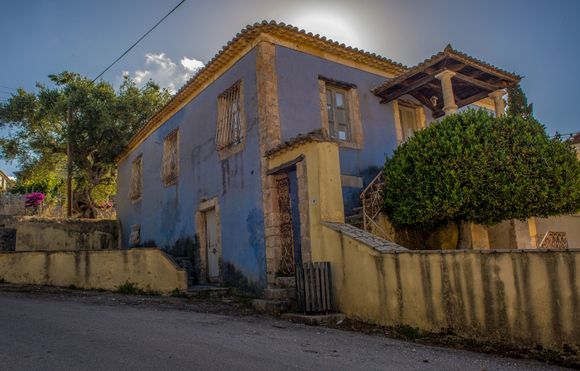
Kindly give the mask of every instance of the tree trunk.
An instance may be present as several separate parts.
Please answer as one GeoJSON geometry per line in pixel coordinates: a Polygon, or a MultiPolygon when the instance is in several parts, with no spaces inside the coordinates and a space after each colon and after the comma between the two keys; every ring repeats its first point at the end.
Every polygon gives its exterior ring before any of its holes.
{"type": "Polygon", "coordinates": [[[95,219],[97,216],[97,211],[96,207],[92,198],[92,187],[88,186],[82,186],[75,191],[74,203],[76,211],[80,214],[80,218],[95,219]]]}

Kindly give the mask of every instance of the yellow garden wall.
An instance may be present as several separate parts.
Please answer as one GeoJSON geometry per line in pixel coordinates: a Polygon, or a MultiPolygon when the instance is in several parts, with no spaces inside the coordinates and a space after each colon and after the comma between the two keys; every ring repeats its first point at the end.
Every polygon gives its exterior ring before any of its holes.
{"type": "Polygon", "coordinates": [[[35,284],[59,286],[65,286],[74,285],[79,288],[112,290],[126,282],[136,283],[142,289],[168,293],[175,289],[187,290],[187,279],[185,271],[176,267],[174,263],[159,249],[149,249],[114,250],[102,251],[68,251],[0,252],[0,277],[7,282],[19,284],[35,284]]]}
{"type": "Polygon", "coordinates": [[[437,332],[451,328],[456,334],[470,338],[504,343],[512,345],[534,346],[539,344],[547,348],[561,349],[564,344],[580,347],[580,250],[555,251],[521,250],[495,251],[491,250],[380,252],[330,228],[324,227],[325,240],[316,253],[316,260],[331,262],[335,297],[339,310],[349,317],[388,326],[407,325],[428,331],[437,332]]]}

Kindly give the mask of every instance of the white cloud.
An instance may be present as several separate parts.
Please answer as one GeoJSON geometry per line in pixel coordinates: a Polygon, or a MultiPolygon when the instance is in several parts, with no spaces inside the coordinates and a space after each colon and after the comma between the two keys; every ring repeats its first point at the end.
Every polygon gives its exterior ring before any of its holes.
{"type": "Polygon", "coordinates": [[[182,66],[188,70],[193,72],[203,67],[205,66],[202,62],[195,59],[191,59],[186,57],[183,57],[180,62],[182,66]]]}
{"type": "Polygon", "coordinates": [[[145,56],[145,64],[142,69],[138,69],[131,73],[128,71],[123,71],[123,76],[130,76],[139,85],[144,85],[147,81],[152,80],[162,87],[168,88],[173,94],[200,69],[205,66],[202,62],[193,58],[183,57],[178,65],[172,59],[164,53],[147,53],[145,56]]]}

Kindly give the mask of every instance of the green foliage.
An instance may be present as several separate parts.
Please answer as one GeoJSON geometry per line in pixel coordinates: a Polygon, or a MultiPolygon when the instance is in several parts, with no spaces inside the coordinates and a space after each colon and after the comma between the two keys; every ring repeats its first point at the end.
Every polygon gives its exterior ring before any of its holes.
{"type": "Polygon", "coordinates": [[[125,295],[142,295],[146,292],[142,289],[135,283],[127,281],[123,284],[118,286],[117,287],[115,291],[117,293],[125,295]]]}
{"type": "Polygon", "coordinates": [[[405,338],[409,340],[417,340],[427,336],[427,334],[422,331],[418,328],[406,325],[399,325],[394,328],[397,333],[405,338]]]}
{"type": "Polygon", "coordinates": [[[173,297],[184,298],[188,298],[188,297],[187,293],[177,288],[176,288],[172,291],[171,296],[173,297]]]}
{"type": "Polygon", "coordinates": [[[75,209],[84,217],[94,217],[96,203],[94,197],[103,198],[103,193],[111,192],[114,186],[115,172],[114,160],[126,145],[128,141],[156,110],[167,102],[170,96],[168,91],[151,82],[140,88],[129,78],[125,79],[118,91],[105,81],[94,82],[75,73],[65,72],[49,76],[55,87],[47,87],[37,83],[37,93],[31,93],[20,89],[6,103],[0,104],[0,127],[9,127],[9,137],[0,139],[0,156],[7,161],[17,160],[29,176],[47,169],[49,164],[55,165],[53,170],[62,180],[64,173],[56,171],[56,164],[63,165],[67,151],[67,143],[70,143],[72,153],[75,185],[75,209]],[[67,123],[67,112],[69,106],[72,112],[71,124],[67,123]]]}
{"type": "Polygon", "coordinates": [[[508,219],[526,219],[530,217],[544,217],[575,212],[580,209],[580,165],[572,148],[568,143],[548,138],[543,126],[533,119],[511,116],[507,116],[497,119],[485,111],[469,110],[463,113],[449,116],[418,133],[395,151],[394,156],[386,161],[384,172],[386,186],[384,192],[384,210],[395,227],[407,227],[426,230],[451,223],[472,222],[480,224],[492,225],[508,219]]]}
{"type": "Polygon", "coordinates": [[[533,104],[528,104],[526,95],[522,89],[519,84],[507,88],[507,96],[508,100],[507,115],[513,116],[520,117],[524,119],[531,119],[533,116],[533,104]]]}

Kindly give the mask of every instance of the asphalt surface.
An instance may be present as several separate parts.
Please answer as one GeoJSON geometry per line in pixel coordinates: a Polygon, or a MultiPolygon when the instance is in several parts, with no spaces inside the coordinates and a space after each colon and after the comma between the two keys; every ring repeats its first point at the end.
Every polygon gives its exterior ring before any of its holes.
{"type": "Polygon", "coordinates": [[[101,305],[79,302],[65,298],[37,298],[19,294],[0,292],[0,370],[89,370],[96,369],[119,370],[160,370],[171,369],[216,370],[283,370],[302,369],[325,370],[538,370],[558,368],[533,361],[512,359],[466,351],[420,345],[408,342],[321,327],[310,327],[291,323],[264,316],[229,316],[146,306],[101,305]]]}

